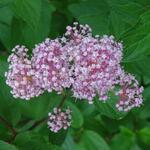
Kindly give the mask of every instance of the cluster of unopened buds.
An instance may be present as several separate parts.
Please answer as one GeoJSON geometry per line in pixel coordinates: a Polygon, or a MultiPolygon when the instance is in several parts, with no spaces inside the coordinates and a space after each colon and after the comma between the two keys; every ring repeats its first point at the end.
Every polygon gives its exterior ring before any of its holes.
{"type": "MultiPolygon", "coordinates": [[[[74,97],[78,99],[86,99],[91,105],[95,96],[98,96],[100,101],[104,102],[108,100],[108,92],[113,91],[116,86],[120,87],[117,92],[116,90],[114,94],[118,95],[119,99],[116,103],[116,108],[120,111],[128,111],[134,107],[139,107],[142,103],[142,95],[143,87],[140,87],[138,82],[133,75],[126,73],[123,69],[120,64],[122,59],[123,48],[122,43],[115,41],[114,37],[105,35],[101,37],[97,35],[93,37],[91,28],[87,25],[81,25],[77,23],[74,23],[73,27],[69,26],[65,29],[67,30],[63,37],[54,39],[55,40],[48,39],[36,45],[32,52],[31,60],[27,53],[28,49],[24,46],[16,46],[12,51],[12,53],[8,59],[9,64],[9,69],[6,75],[6,83],[12,88],[11,92],[15,98],[19,98],[28,100],[41,94],[45,91],[51,92],[56,91],[59,95],[66,88],[70,88],[72,92],[74,97]]],[[[59,131],[62,128],[67,129],[70,125],[71,120],[70,111],[66,109],[66,112],[61,112],[61,109],[55,108],[53,113],[49,113],[48,125],[51,130],[55,132],[59,131]]]]}

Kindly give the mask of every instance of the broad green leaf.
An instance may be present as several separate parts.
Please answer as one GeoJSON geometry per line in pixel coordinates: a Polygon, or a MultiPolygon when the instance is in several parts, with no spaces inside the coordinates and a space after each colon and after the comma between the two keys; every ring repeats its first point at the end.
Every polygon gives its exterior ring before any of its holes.
{"type": "Polygon", "coordinates": [[[9,5],[1,8],[0,9],[0,40],[6,48],[10,48],[11,44],[11,25],[13,14],[13,13],[9,5]]]}
{"type": "Polygon", "coordinates": [[[70,24],[67,20],[66,16],[62,15],[64,14],[58,13],[54,13],[51,21],[50,31],[50,35],[48,35],[52,38],[55,38],[59,36],[64,34],[65,30],[67,25],[70,24]],[[61,23],[60,21],[61,19],[61,23]]]}
{"type": "Polygon", "coordinates": [[[83,115],[82,114],[75,104],[74,104],[70,101],[69,100],[73,100],[72,99],[68,99],[65,104],[67,106],[72,110],[72,121],[71,126],[74,128],[80,128],[83,124],[84,120],[83,119],[83,115]]]}
{"type": "Polygon", "coordinates": [[[47,117],[49,111],[52,111],[53,108],[57,106],[60,101],[61,97],[58,95],[54,93],[51,93],[49,94],[45,92],[45,93],[38,97],[34,98],[33,98],[29,101],[22,100],[18,101],[21,111],[22,115],[27,117],[28,118],[36,120],[39,120],[43,118],[47,117]]]}
{"type": "Polygon", "coordinates": [[[137,23],[139,15],[142,13],[143,9],[143,7],[137,3],[132,2],[128,0],[119,2],[121,1],[112,0],[114,1],[108,0],[87,0],[89,1],[82,2],[78,4],[73,4],[69,6],[69,9],[77,20],[81,23],[88,24],[92,27],[94,34],[101,34],[99,35],[106,34],[113,34],[118,37],[120,37],[121,34],[131,27],[137,23]]]}
{"type": "Polygon", "coordinates": [[[138,132],[138,137],[141,142],[145,144],[150,146],[150,127],[146,127],[142,129],[138,132]]]}
{"type": "Polygon", "coordinates": [[[85,24],[89,24],[92,28],[95,34],[98,33],[102,34],[105,33],[103,32],[108,33],[108,21],[106,17],[108,12],[108,7],[107,3],[103,0],[103,1],[99,3],[98,1],[94,1],[82,2],[78,4],[73,4],[69,6],[69,9],[77,20],[79,20],[79,22],[85,24]]]}
{"type": "Polygon", "coordinates": [[[109,23],[107,17],[108,17],[107,14],[109,11],[109,9],[107,3],[106,4],[105,0],[100,1],[96,0],[94,0],[92,1],[82,2],[78,4],[73,4],[69,6],[69,9],[76,19],[82,24],[88,24],[92,27],[94,34],[106,34],[108,33],[108,29],[109,23]]]}
{"type": "Polygon", "coordinates": [[[0,140],[0,150],[19,150],[13,145],[12,145],[0,140]]]}
{"type": "Polygon", "coordinates": [[[0,8],[5,6],[13,2],[13,0],[0,0],[0,8]]]}
{"type": "Polygon", "coordinates": [[[139,61],[137,60],[145,59],[150,53],[149,51],[150,47],[149,43],[150,39],[150,27],[149,29],[150,23],[149,19],[150,17],[150,11],[148,11],[145,15],[141,15],[141,19],[140,23],[131,30],[124,34],[122,38],[123,38],[124,43],[125,47],[124,56],[124,60],[122,61],[126,62],[139,61]]]}
{"type": "Polygon", "coordinates": [[[4,77],[5,72],[7,71],[8,67],[7,57],[5,56],[0,56],[0,67],[1,65],[0,70],[0,77],[4,77]]]}
{"type": "Polygon", "coordinates": [[[49,136],[49,140],[52,144],[57,145],[62,145],[64,142],[68,132],[68,130],[62,130],[64,129],[61,130],[57,133],[55,133],[49,130],[48,134],[49,136]]]}
{"type": "Polygon", "coordinates": [[[143,23],[145,23],[150,22],[150,10],[147,11],[141,15],[141,19],[143,23]]]}
{"type": "MultiPolygon", "coordinates": [[[[10,49],[11,45],[11,27],[7,25],[3,24],[0,23],[0,40],[4,46],[8,49],[10,49]]],[[[2,50],[1,48],[0,52],[2,50]]]]}
{"type": "Polygon", "coordinates": [[[42,0],[41,4],[41,11],[39,11],[40,15],[38,20],[35,25],[37,26],[35,27],[33,27],[26,22],[17,18],[15,18],[13,19],[12,30],[12,40],[13,42],[12,47],[13,47],[17,44],[21,44],[25,45],[29,48],[32,49],[34,46],[36,44],[43,41],[44,39],[48,37],[50,30],[51,24],[51,20],[52,14],[55,9],[50,3],[48,0],[42,0]]]}
{"type": "Polygon", "coordinates": [[[139,60],[145,57],[150,54],[149,50],[150,48],[149,44],[150,38],[150,34],[146,34],[148,35],[142,36],[144,37],[139,40],[134,41],[132,45],[126,48],[125,51],[127,52],[125,56],[124,62],[127,62],[139,60]]]}
{"type": "Polygon", "coordinates": [[[65,150],[75,150],[75,142],[74,142],[72,137],[69,133],[69,131],[67,135],[67,136],[62,146],[65,150]]]}
{"type": "Polygon", "coordinates": [[[11,25],[12,17],[13,17],[13,13],[10,7],[11,6],[6,6],[1,8],[0,9],[0,23],[3,23],[7,25],[11,25]],[[7,17],[6,18],[6,16],[7,16],[7,17]]]}
{"type": "Polygon", "coordinates": [[[0,72],[0,89],[4,89],[2,90],[0,90],[1,99],[0,100],[0,108],[1,112],[3,110],[7,111],[6,110],[8,111],[7,107],[11,104],[12,104],[12,96],[10,92],[10,88],[6,85],[6,79],[4,75],[8,68],[8,65],[6,57],[4,57],[0,56],[0,63],[1,67],[0,72]]]}
{"type": "Polygon", "coordinates": [[[147,99],[147,102],[150,98],[150,86],[149,86],[145,88],[143,94],[143,95],[146,101],[147,99]]]}
{"type": "Polygon", "coordinates": [[[143,7],[137,3],[133,2],[134,1],[125,0],[121,1],[115,0],[108,0],[108,3],[111,8],[110,10],[110,14],[109,18],[111,22],[110,25],[110,27],[112,27],[111,35],[112,34],[119,38],[124,32],[128,30],[132,27],[138,22],[140,14],[143,13],[144,9],[144,7],[143,7]]]}
{"type": "Polygon", "coordinates": [[[144,99],[143,105],[141,109],[140,108],[139,117],[143,119],[148,119],[150,116],[150,87],[146,87],[148,88],[145,88],[143,93],[144,99]]]}
{"type": "Polygon", "coordinates": [[[34,45],[38,43],[43,41],[46,37],[47,38],[50,32],[51,24],[52,14],[55,10],[55,9],[48,0],[42,0],[42,8],[40,16],[41,15],[39,22],[37,22],[36,27],[38,27],[33,29],[31,28],[29,27],[31,26],[25,26],[23,31],[23,35],[25,42],[25,44],[31,46],[28,48],[34,47],[34,45]]]}
{"type": "Polygon", "coordinates": [[[54,150],[64,150],[60,148],[60,147],[52,145],[52,144],[48,142],[48,138],[41,135],[37,133],[33,132],[21,132],[23,133],[18,134],[14,142],[19,148],[19,150],[51,150],[49,149],[54,150]]]}
{"type": "Polygon", "coordinates": [[[132,146],[131,150],[143,150],[136,144],[132,146]]]}
{"type": "Polygon", "coordinates": [[[5,79],[4,75],[8,68],[8,65],[6,57],[0,57],[0,63],[1,67],[0,72],[0,89],[4,89],[2,90],[0,90],[1,99],[0,100],[0,114],[5,117],[5,119],[9,121],[12,125],[16,125],[19,121],[21,118],[20,108],[18,103],[16,101],[12,101],[15,99],[12,96],[11,92],[10,94],[10,89],[6,84],[6,77],[5,79]]]}
{"type": "Polygon", "coordinates": [[[115,135],[112,139],[110,144],[111,150],[117,150],[115,149],[124,150],[131,150],[132,147],[135,141],[135,137],[133,132],[128,129],[123,127],[122,129],[121,127],[121,131],[120,133],[115,135]]]}
{"type": "Polygon", "coordinates": [[[105,132],[110,132],[108,133],[112,134],[119,131],[120,127],[120,126],[124,125],[125,127],[133,130],[134,128],[133,121],[133,117],[131,113],[129,113],[129,114],[124,117],[124,118],[120,120],[112,119],[108,117],[104,116],[101,116],[101,122],[102,126],[101,128],[105,131],[104,134],[105,136],[105,132]],[[111,125],[110,123],[111,121],[111,125]]]}
{"type": "Polygon", "coordinates": [[[41,13],[41,0],[20,0],[22,1],[18,0],[14,0],[13,9],[15,13],[16,16],[21,19],[25,21],[30,27],[34,29],[35,28],[37,28],[37,23],[38,25],[41,15],[40,17],[41,13]]]}
{"type": "Polygon", "coordinates": [[[120,98],[113,93],[111,92],[108,94],[110,95],[107,101],[105,102],[100,101],[98,98],[95,98],[95,106],[96,106],[98,111],[103,115],[104,115],[113,119],[121,119],[128,113],[124,112],[120,112],[116,107],[116,103],[117,103],[119,99],[120,98]]]}
{"type": "Polygon", "coordinates": [[[81,138],[81,145],[83,145],[83,147],[87,150],[110,150],[109,147],[105,141],[100,135],[93,131],[87,130],[85,130],[81,138]]]}
{"type": "Polygon", "coordinates": [[[150,1],[148,0],[141,0],[143,1],[139,0],[134,0],[135,2],[140,4],[143,5],[148,11],[149,7],[148,6],[150,5],[150,1]]]}
{"type": "Polygon", "coordinates": [[[144,59],[137,61],[125,63],[123,65],[125,70],[128,72],[132,73],[136,78],[139,82],[140,84],[142,77],[143,79],[145,84],[149,84],[150,80],[149,81],[150,71],[150,58],[148,57],[147,57],[143,60],[144,59]]]}
{"type": "Polygon", "coordinates": [[[143,76],[143,80],[145,85],[146,85],[150,84],[150,78],[147,76],[143,76]]]}
{"type": "Polygon", "coordinates": [[[12,134],[10,134],[10,130],[8,130],[8,129],[2,121],[0,124],[0,139],[4,141],[8,141],[12,138],[12,134]]]}

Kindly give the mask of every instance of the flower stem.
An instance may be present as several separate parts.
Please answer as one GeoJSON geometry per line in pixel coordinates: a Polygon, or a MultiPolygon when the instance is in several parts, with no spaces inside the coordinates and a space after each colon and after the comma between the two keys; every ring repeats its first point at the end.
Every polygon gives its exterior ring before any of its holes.
{"type": "Polygon", "coordinates": [[[7,142],[11,143],[15,138],[17,134],[17,131],[13,128],[11,124],[1,116],[0,117],[0,122],[2,122],[6,127],[7,128],[11,131],[12,135],[12,138],[7,142]]]}
{"type": "Polygon", "coordinates": [[[58,108],[62,108],[66,99],[67,95],[65,94],[62,98],[62,99],[59,105],[58,104],[58,108]]]}

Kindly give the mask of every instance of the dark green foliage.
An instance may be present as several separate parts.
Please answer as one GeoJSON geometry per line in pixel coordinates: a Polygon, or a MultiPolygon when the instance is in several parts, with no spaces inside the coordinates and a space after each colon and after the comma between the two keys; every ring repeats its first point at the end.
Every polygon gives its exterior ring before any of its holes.
{"type": "Polygon", "coordinates": [[[150,150],[150,0],[0,0],[0,150],[150,150]],[[143,94],[144,98],[144,102],[142,107],[138,109],[135,109],[128,113],[119,113],[115,107],[114,103],[117,101],[117,97],[111,94],[108,102],[104,103],[100,102],[96,97],[94,105],[90,105],[84,100],[77,100],[71,97],[71,91],[67,92],[67,98],[64,107],[69,106],[72,110],[72,126],[66,131],[61,131],[59,134],[51,133],[46,124],[47,115],[49,111],[52,111],[53,107],[58,106],[63,96],[55,93],[46,93],[29,101],[25,101],[18,99],[14,99],[10,93],[10,89],[6,84],[4,74],[8,67],[7,58],[11,52],[11,49],[18,44],[25,44],[31,51],[35,44],[43,41],[46,37],[55,38],[62,35],[65,31],[65,27],[74,21],[78,21],[84,24],[89,24],[92,28],[94,34],[112,34],[119,40],[123,40],[124,50],[124,55],[122,64],[127,71],[134,74],[141,84],[145,89],[143,94]]]}

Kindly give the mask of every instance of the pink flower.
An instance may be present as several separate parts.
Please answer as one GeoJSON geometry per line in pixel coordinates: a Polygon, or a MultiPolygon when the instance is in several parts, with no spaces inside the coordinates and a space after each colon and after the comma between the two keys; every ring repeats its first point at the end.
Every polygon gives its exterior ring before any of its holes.
{"type": "Polygon", "coordinates": [[[62,38],[65,39],[64,43],[65,41],[69,42],[69,41],[74,43],[71,44],[75,44],[80,43],[81,40],[86,37],[92,36],[92,29],[88,26],[90,25],[85,24],[87,25],[81,25],[76,22],[74,22],[73,25],[73,27],[69,26],[66,27],[66,31],[67,30],[65,34],[65,37],[62,38]]]}
{"type": "MultiPolygon", "coordinates": [[[[63,48],[66,53],[66,50],[68,54],[68,58],[70,65],[70,70],[71,74],[70,75],[72,84],[72,88],[74,97],[81,99],[86,99],[91,103],[93,102],[93,98],[96,96],[97,92],[101,100],[106,100],[108,91],[112,89],[114,87],[115,81],[120,74],[121,67],[120,66],[120,62],[122,58],[122,44],[115,41],[113,36],[107,37],[109,36],[104,36],[101,38],[93,38],[89,32],[86,35],[86,27],[85,30],[85,36],[79,32],[80,28],[78,29],[73,27],[73,28],[69,27],[70,35],[71,37],[75,37],[70,39],[63,48]],[[76,36],[73,34],[76,33],[76,36]]],[[[81,31],[85,28],[82,26],[83,29],[81,31]]]]}
{"type": "Polygon", "coordinates": [[[62,88],[67,88],[71,86],[69,75],[69,65],[67,60],[66,53],[63,51],[61,43],[57,40],[53,40],[47,39],[42,43],[38,44],[33,51],[32,61],[32,65],[33,65],[36,71],[36,76],[39,80],[41,84],[42,88],[49,91],[50,92],[53,90],[57,91],[59,93],[64,89],[62,88]]]}
{"type": "Polygon", "coordinates": [[[138,82],[133,75],[129,74],[127,74],[123,73],[120,77],[119,80],[119,84],[121,88],[121,90],[119,90],[116,94],[119,96],[119,100],[117,104],[116,103],[116,107],[117,107],[119,111],[128,111],[134,107],[138,107],[142,104],[143,100],[142,94],[143,90],[143,87],[139,87],[139,83],[138,82]]]}
{"type": "Polygon", "coordinates": [[[29,50],[24,46],[17,46],[11,51],[13,52],[8,59],[9,64],[9,68],[8,72],[5,73],[6,78],[7,78],[6,82],[12,89],[11,93],[12,93],[15,98],[19,98],[29,100],[30,98],[39,96],[43,91],[40,86],[39,80],[38,79],[35,75],[35,71],[32,66],[31,62],[28,58],[27,51],[29,50]]]}
{"type": "Polygon", "coordinates": [[[62,129],[66,130],[71,124],[71,110],[69,109],[65,109],[67,110],[63,111],[59,108],[54,108],[52,113],[50,113],[48,114],[49,118],[47,123],[49,128],[52,132],[57,132],[62,129]]]}

